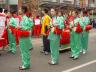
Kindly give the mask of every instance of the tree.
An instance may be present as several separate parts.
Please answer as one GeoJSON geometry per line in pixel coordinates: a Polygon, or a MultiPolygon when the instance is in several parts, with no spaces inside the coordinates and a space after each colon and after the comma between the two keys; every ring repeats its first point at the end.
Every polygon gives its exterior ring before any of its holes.
{"type": "Polygon", "coordinates": [[[38,5],[39,1],[40,0],[30,0],[30,5],[31,11],[33,15],[34,18],[38,13],[38,11],[39,3],[38,5]]]}
{"type": "Polygon", "coordinates": [[[37,15],[38,11],[38,1],[40,0],[25,0],[25,3],[27,4],[25,4],[27,7],[29,11],[29,12],[33,14],[33,18],[34,17],[37,15]]]}
{"type": "Polygon", "coordinates": [[[22,6],[23,0],[18,0],[18,10],[21,10],[22,6]]]}
{"type": "Polygon", "coordinates": [[[38,14],[38,10],[39,4],[38,5],[39,0],[22,0],[18,0],[18,10],[20,10],[23,5],[23,1],[25,1],[24,4],[26,6],[27,6],[29,12],[33,14],[33,18],[34,17],[38,14]]]}

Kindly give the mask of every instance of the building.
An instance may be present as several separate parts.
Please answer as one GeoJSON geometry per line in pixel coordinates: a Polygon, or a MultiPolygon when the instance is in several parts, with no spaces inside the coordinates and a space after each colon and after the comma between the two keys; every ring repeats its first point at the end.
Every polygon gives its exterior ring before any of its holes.
{"type": "Polygon", "coordinates": [[[96,0],[89,0],[89,7],[96,7],[96,0]]]}
{"type": "Polygon", "coordinates": [[[60,6],[58,7],[62,6],[60,7],[65,6],[69,6],[74,4],[74,0],[40,0],[39,5],[42,7],[47,7],[60,6]]]}
{"type": "Polygon", "coordinates": [[[68,6],[73,7],[86,8],[90,7],[88,8],[92,7],[96,7],[96,0],[0,0],[0,7],[10,10],[11,9],[16,9],[16,11],[19,7],[20,9],[22,5],[27,5],[30,9],[30,10],[35,7],[37,7],[35,8],[36,10],[38,6],[39,7],[46,7],[50,8],[55,6],[56,7],[63,7],[68,6]]]}
{"type": "Polygon", "coordinates": [[[75,7],[84,8],[92,8],[96,7],[96,0],[75,0],[75,7]]]}
{"type": "Polygon", "coordinates": [[[17,11],[18,1],[19,0],[0,0],[0,7],[2,7],[2,8],[10,10],[11,9],[16,9],[17,11]]]}

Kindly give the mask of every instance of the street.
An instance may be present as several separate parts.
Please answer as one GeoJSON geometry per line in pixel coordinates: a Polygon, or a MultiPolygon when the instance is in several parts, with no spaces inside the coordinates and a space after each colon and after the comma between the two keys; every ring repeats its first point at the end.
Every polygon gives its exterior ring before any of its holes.
{"type": "Polygon", "coordinates": [[[50,55],[47,56],[40,53],[40,52],[42,49],[42,38],[32,38],[32,40],[33,48],[34,48],[31,52],[31,68],[29,70],[21,71],[18,69],[19,65],[21,65],[20,52],[19,48],[17,48],[17,52],[16,55],[13,55],[9,53],[6,52],[8,51],[1,52],[2,54],[0,57],[0,72],[96,72],[96,32],[95,34],[96,30],[96,29],[94,29],[90,31],[89,43],[89,47],[88,51],[85,55],[81,54],[80,58],[77,60],[73,60],[69,58],[70,54],[70,51],[67,51],[60,54],[59,63],[59,64],[54,66],[50,66],[48,63],[50,60],[50,55]],[[71,70],[72,69],[74,70],[71,70]]]}

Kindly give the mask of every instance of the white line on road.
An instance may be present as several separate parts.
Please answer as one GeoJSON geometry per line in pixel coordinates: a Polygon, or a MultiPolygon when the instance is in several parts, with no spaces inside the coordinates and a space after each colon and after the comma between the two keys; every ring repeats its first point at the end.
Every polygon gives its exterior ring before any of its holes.
{"type": "Polygon", "coordinates": [[[89,62],[88,62],[84,64],[77,66],[67,70],[61,72],[71,72],[78,69],[82,68],[91,64],[96,63],[96,60],[94,60],[89,62]]]}

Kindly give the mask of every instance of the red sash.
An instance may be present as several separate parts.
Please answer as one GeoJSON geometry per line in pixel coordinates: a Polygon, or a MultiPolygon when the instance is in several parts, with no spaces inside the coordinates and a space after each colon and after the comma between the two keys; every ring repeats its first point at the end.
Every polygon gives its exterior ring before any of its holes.
{"type": "MultiPolygon", "coordinates": [[[[4,24],[5,24],[3,29],[2,29],[2,31],[0,31],[1,32],[1,36],[0,36],[0,47],[8,45],[8,36],[7,35],[9,35],[7,34],[7,31],[5,27],[6,26],[6,19],[4,24]],[[4,30],[3,30],[4,29],[4,30]]],[[[0,16],[6,17],[7,16],[1,13],[0,13],[0,16]]],[[[1,26],[2,27],[2,26],[1,26]]]]}
{"type": "Polygon", "coordinates": [[[16,36],[17,29],[15,27],[11,26],[9,27],[13,35],[14,34],[16,36]]]}
{"type": "Polygon", "coordinates": [[[81,27],[79,22],[78,22],[76,30],[77,33],[79,33],[83,32],[83,29],[81,27]]]}
{"type": "MultiPolygon", "coordinates": [[[[79,22],[78,21],[76,31],[75,32],[79,33],[83,32],[83,29],[81,27],[79,22]]],[[[75,27],[74,23],[74,19],[73,22],[73,27],[75,27]]]]}
{"type": "Polygon", "coordinates": [[[57,27],[55,27],[54,35],[55,34],[60,35],[62,33],[62,29],[60,29],[57,27]]]}
{"type": "Polygon", "coordinates": [[[30,31],[26,30],[22,30],[18,29],[18,33],[19,37],[29,37],[30,35],[30,31]]]}

